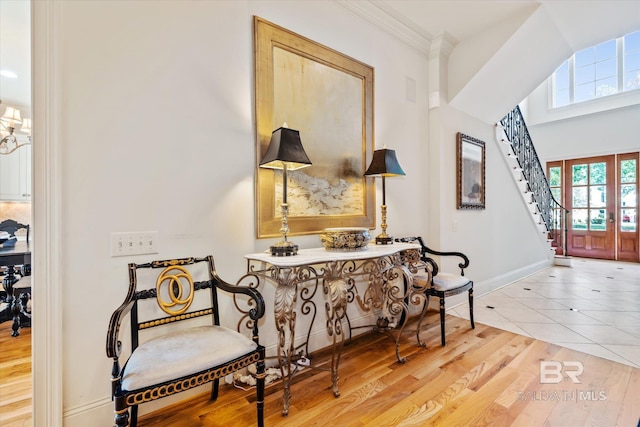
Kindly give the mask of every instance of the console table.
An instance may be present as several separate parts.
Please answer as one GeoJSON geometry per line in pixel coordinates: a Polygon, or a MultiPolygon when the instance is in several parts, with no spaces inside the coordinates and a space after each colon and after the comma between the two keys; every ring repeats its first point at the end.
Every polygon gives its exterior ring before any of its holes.
{"type": "Polygon", "coordinates": [[[7,267],[6,273],[2,278],[2,284],[4,289],[7,294],[6,300],[7,308],[0,313],[0,321],[13,319],[12,330],[12,336],[18,336],[21,323],[20,315],[23,315],[23,307],[19,297],[14,296],[13,286],[18,280],[15,275],[16,271],[14,266],[19,265],[24,266],[23,271],[30,275],[31,253],[29,243],[25,241],[19,240],[10,245],[0,245],[0,266],[7,267]]]}
{"type": "Polygon", "coordinates": [[[405,323],[399,320],[405,318],[410,304],[418,305],[424,302],[424,293],[414,286],[411,273],[421,264],[419,257],[420,245],[407,243],[396,243],[389,245],[368,245],[366,250],[345,252],[329,251],[323,248],[303,249],[294,256],[273,256],[266,252],[245,255],[248,273],[276,286],[273,304],[275,323],[278,332],[277,355],[283,379],[283,416],[289,413],[291,380],[298,364],[306,365],[310,333],[318,310],[312,299],[321,288],[325,299],[324,307],[327,332],[332,339],[331,379],[333,395],[339,397],[338,370],[344,338],[344,321],[351,333],[352,328],[347,315],[347,305],[355,301],[360,309],[366,312],[373,312],[377,320],[373,328],[397,331],[396,356],[401,363],[405,359],[399,356],[398,342],[405,323]],[[299,297],[301,301],[300,314],[312,316],[305,342],[301,345],[295,346],[296,306],[299,297]],[[365,283],[362,294],[356,285],[358,279],[365,283]]]}

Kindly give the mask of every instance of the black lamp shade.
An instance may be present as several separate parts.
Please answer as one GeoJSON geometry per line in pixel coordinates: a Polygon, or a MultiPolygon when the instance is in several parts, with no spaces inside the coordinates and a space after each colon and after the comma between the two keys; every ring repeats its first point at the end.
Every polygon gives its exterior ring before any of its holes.
{"type": "Polygon", "coordinates": [[[259,166],[265,168],[280,169],[284,169],[285,163],[288,170],[294,170],[306,167],[312,164],[304,150],[298,130],[281,127],[273,131],[269,146],[259,166]]]}
{"type": "Polygon", "coordinates": [[[379,150],[375,150],[373,154],[373,158],[369,166],[364,175],[367,176],[373,175],[387,177],[406,175],[397,160],[395,150],[394,150],[384,148],[379,150]]]}

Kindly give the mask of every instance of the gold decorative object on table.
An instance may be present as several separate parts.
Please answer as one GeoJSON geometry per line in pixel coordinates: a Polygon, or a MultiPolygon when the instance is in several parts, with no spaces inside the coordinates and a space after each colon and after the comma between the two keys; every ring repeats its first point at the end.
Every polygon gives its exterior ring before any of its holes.
{"type": "Polygon", "coordinates": [[[371,239],[369,229],[365,228],[337,227],[339,228],[325,228],[320,235],[321,242],[325,249],[331,251],[359,251],[366,250],[367,246],[371,239]]]}

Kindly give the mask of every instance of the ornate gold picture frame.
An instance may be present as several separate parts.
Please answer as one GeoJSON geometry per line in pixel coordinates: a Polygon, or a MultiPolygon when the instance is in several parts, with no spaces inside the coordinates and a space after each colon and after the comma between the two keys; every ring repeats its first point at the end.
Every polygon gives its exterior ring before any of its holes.
{"type": "Polygon", "coordinates": [[[485,142],[458,132],[457,135],[457,209],[485,209],[485,142]]]}
{"type": "Polygon", "coordinates": [[[256,229],[258,238],[279,236],[281,227],[282,171],[257,167],[269,145],[272,132],[283,125],[299,131],[301,141],[313,166],[288,173],[289,235],[315,234],[329,227],[375,227],[375,194],[374,181],[363,176],[374,150],[373,131],[373,68],[356,60],[262,19],[254,16],[255,101],[256,117],[256,229]]]}

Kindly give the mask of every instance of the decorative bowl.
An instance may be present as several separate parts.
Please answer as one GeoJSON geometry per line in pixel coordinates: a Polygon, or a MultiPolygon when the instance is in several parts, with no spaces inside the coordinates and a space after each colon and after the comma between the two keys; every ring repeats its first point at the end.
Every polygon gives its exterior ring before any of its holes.
{"type": "Polygon", "coordinates": [[[321,232],[320,237],[322,244],[326,250],[333,251],[362,251],[367,249],[367,246],[371,239],[369,229],[365,228],[359,228],[340,227],[336,228],[326,228],[321,232]]]}

